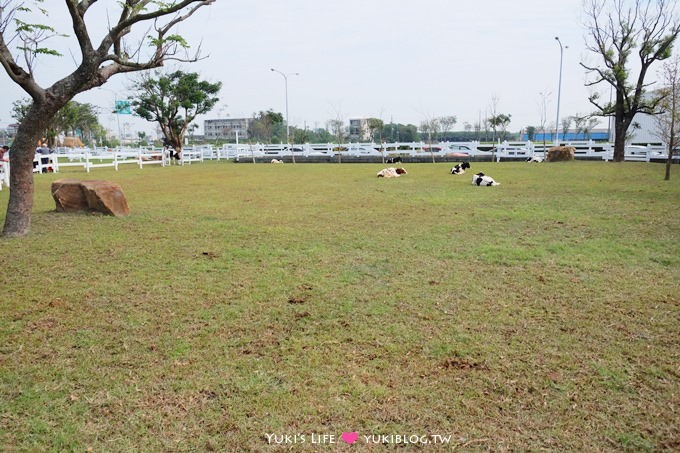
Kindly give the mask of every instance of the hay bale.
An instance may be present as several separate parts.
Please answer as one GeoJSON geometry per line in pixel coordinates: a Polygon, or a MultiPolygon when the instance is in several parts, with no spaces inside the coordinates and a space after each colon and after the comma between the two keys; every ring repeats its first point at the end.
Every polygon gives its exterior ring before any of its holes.
{"type": "Polygon", "coordinates": [[[546,159],[547,162],[566,161],[574,160],[575,150],[574,146],[557,146],[549,148],[546,159]]]}

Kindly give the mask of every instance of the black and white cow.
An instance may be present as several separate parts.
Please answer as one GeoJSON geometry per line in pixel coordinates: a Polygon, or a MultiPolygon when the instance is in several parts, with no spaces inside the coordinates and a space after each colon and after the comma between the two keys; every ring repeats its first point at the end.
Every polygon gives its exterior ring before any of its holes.
{"type": "Polygon", "coordinates": [[[481,186],[492,186],[501,185],[489,176],[487,176],[481,172],[476,174],[472,178],[472,185],[481,186]]]}
{"type": "Polygon", "coordinates": [[[398,163],[402,163],[402,159],[401,156],[395,156],[397,157],[393,157],[386,159],[386,163],[393,164],[398,163]]]}
{"type": "Polygon", "coordinates": [[[450,173],[455,175],[464,174],[466,169],[470,168],[470,164],[467,162],[463,162],[460,164],[458,164],[451,168],[450,173]]]}

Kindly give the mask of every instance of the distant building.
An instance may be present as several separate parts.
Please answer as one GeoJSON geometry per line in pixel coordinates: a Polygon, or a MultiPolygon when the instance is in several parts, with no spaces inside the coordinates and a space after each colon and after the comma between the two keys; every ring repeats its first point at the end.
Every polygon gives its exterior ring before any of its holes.
{"type": "MultiPolygon", "coordinates": [[[[633,122],[629,128],[628,133],[630,137],[626,144],[644,145],[651,144],[661,144],[662,140],[657,131],[657,125],[655,115],[638,113],[633,117],[633,122]],[[635,125],[639,127],[634,127],[635,125]]],[[[614,140],[615,134],[612,121],[612,143],[614,140]]]]}
{"type": "Polygon", "coordinates": [[[368,125],[368,118],[355,118],[349,120],[349,139],[352,141],[366,141],[370,140],[370,131],[368,125]]]}
{"type": "MultiPolygon", "coordinates": [[[[643,113],[637,113],[634,117],[630,127],[627,132],[628,139],[626,142],[627,145],[638,145],[661,144],[663,139],[659,137],[656,115],[651,115],[643,113]]],[[[612,117],[611,122],[612,136],[611,141],[615,141],[615,134],[614,121],[612,117]]],[[[652,92],[643,94],[644,99],[648,99],[658,92],[652,90],[652,92]]]]}
{"type": "MultiPolygon", "coordinates": [[[[574,129],[567,131],[566,136],[561,129],[559,132],[559,141],[585,141],[589,140],[598,141],[609,141],[609,129],[603,129],[599,128],[591,130],[588,133],[578,132],[574,129]]],[[[555,130],[550,131],[546,131],[545,134],[541,132],[536,132],[534,135],[533,142],[544,142],[544,138],[546,142],[554,142],[555,138],[555,130]]],[[[528,140],[528,134],[523,131],[521,140],[525,141],[528,140]]],[[[612,141],[613,139],[613,130],[612,132],[612,141]]]]}
{"type": "Polygon", "coordinates": [[[249,138],[248,133],[249,126],[253,120],[252,118],[225,118],[223,119],[212,119],[204,121],[204,135],[206,140],[213,140],[217,139],[230,140],[234,140],[238,137],[239,140],[244,140],[249,138]]]}

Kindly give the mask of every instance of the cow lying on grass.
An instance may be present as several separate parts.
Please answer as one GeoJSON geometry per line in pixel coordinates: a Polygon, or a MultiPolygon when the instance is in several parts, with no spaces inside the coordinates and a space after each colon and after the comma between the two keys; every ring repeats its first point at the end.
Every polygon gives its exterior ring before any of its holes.
{"type": "Polygon", "coordinates": [[[378,177],[383,177],[387,178],[398,177],[407,174],[407,171],[403,168],[398,168],[391,167],[380,170],[377,174],[378,177]]]}
{"type": "Polygon", "coordinates": [[[467,162],[463,162],[460,164],[458,164],[451,168],[450,173],[455,175],[464,174],[466,169],[470,168],[470,164],[467,162]]]}
{"type": "Polygon", "coordinates": [[[543,162],[543,158],[539,156],[532,156],[525,161],[530,162],[538,163],[543,162]]]}
{"type": "Polygon", "coordinates": [[[472,185],[481,186],[490,186],[501,185],[489,176],[487,176],[481,172],[476,174],[472,178],[472,185]]]}
{"type": "Polygon", "coordinates": [[[274,159],[271,160],[271,163],[278,164],[282,164],[284,163],[283,160],[279,160],[274,158],[274,159]]]}

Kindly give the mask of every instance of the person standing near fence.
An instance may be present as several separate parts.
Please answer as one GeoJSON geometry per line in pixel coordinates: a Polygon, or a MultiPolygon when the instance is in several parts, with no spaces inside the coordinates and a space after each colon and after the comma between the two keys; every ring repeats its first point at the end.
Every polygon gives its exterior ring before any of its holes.
{"type": "Polygon", "coordinates": [[[3,144],[0,150],[0,191],[3,184],[9,187],[9,146],[3,144]]]}

